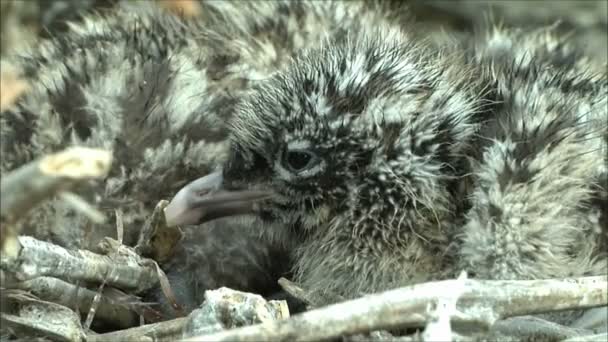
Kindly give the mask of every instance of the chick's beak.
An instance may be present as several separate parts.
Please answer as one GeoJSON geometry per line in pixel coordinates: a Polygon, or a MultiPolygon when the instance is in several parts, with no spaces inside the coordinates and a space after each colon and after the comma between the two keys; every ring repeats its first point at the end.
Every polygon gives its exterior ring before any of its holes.
{"type": "Polygon", "coordinates": [[[255,202],[271,197],[270,191],[256,190],[228,191],[223,189],[223,176],[221,170],[207,175],[192,182],[180,189],[165,209],[165,218],[168,226],[189,225],[199,224],[223,217],[254,213],[255,202]]]}

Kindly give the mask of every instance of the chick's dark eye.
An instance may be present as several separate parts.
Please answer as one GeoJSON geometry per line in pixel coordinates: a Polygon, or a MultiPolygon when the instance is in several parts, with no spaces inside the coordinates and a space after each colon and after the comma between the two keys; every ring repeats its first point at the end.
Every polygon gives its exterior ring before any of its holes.
{"type": "Polygon", "coordinates": [[[299,150],[295,150],[293,151],[287,151],[285,155],[285,163],[288,168],[293,172],[300,172],[310,168],[315,165],[317,158],[315,154],[309,151],[299,150]]]}

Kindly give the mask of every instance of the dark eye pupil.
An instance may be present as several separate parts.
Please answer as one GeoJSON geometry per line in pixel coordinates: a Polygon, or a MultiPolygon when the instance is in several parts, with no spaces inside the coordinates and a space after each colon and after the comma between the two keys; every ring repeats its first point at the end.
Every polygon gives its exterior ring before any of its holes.
{"type": "Polygon", "coordinates": [[[295,171],[303,169],[308,165],[312,158],[310,154],[306,152],[296,151],[288,152],[286,160],[289,166],[295,171]]]}

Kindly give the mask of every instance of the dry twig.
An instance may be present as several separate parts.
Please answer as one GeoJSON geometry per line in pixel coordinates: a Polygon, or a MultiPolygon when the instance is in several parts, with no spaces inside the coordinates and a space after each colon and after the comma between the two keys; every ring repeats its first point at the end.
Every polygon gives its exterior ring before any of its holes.
{"type": "Polygon", "coordinates": [[[97,178],[105,177],[111,165],[111,157],[110,153],[102,150],[76,147],[58,153],[47,156],[23,166],[7,175],[3,175],[0,185],[2,200],[0,207],[4,224],[9,224],[22,217],[31,209],[54,195],[69,188],[79,182],[97,178]]]}
{"type": "MultiPolygon", "coordinates": [[[[55,154],[49,155],[25,165],[3,176],[0,183],[0,196],[2,200],[0,206],[0,247],[3,253],[15,256],[19,251],[20,247],[16,240],[17,233],[13,228],[15,223],[26,215],[32,209],[45,200],[72,187],[81,182],[106,176],[110,168],[112,158],[110,153],[102,150],[78,147],[74,147],[55,154]]],[[[82,208],[91,209],[78,202],[74,196],[66,195],[65,197],[73,204],[79,203],[82,208]]],[[[91,213],[90,209],[84,214],[91,213]]]]}
{"type": "Polygon", "coordinates": [[[587,330],[591,330],[597,333],[604,332],[608,331],[608,307],[601,307],[588,310],[571,325],[574,328],[584,329],[587,330]]]}
{"type": "Polygon", "coordinates": [[[178,301],[174,294],[167,277],[158,264],[169,260],[175,251],[175,248],[182,238],[183,234],[179,227],[168,227],[165,219],[164,210],[169,202],[165,200],[161,200],[155,207],[153,212],[144,224],[141,230],[137,244],[134,249],[135,252],[144,257],[150,258],[158,262],[155,266],[162,291],[171,306],[175,311],[178,316],[184,316],[183,308],[178,301]]]}
{"type": "Polygon", "coordinates": [[[323,293],[316,293],[313,291],[306,290],[302,288],[297,284],[285,278],[281,277],[278,281],[278,283],[283,290],[293,297],[303,302],[307,307],[309,309],[318,307],[323,306],[323,303],[331,302],[335,303],[344,301],[346,299],[338,294],[325,292],[323,293]]]}
{"type": "Polygon", "coordinates": [[[588,342],[604,342],[608,340],[608,333],[599,333],[601,334],[596,334],[592,335],[584,336],[584,338],[580,337],[575,337],[564,340],[561,342],[583,342],[581,341],[588,342]]]}
{"type": "MultiPolygon", "coordinates": [[[[79,280],[87,282],[102,283],[107,278],[107,284],[112,287],[139,292],[152,288],[158,283],[154,261],[142,259],[135,252],[129,252],[127,247],[123,247],[119,253],[112,257],[98,254],[85,250],[71,251],[50,243],[25,236],[19,236],[19,241],[22,248],[16,257],[2,255],[0,259],[0,267],[5,270],[14,273],[18,280],[27,280],[42,276],[49,276],[70,281],[79,280]]],[[[106,238],[104,242],[111,245],[113,240],[106,238]]],[[[104,246],[106,250],[113,247],[104,246]]]]}
{"type": "Polygon", "coordinates": [[[532,316],[523,316],[521,317],[515,317],[499,321],[492,327],[492,332],[505,336],[509,336],[524,340],[531,341],[543,339],[553,341],[557,341],[568,338],[581,338],[591,333],[590,331],[582,329],[578,329],[565,326],[536,317],[532,316]]]}
{"type": "Polygon", "coordinates": [[[30,295],[17,290],[7,290],[8,293],[3,293],[3,299],[8,302],[6,307],[10,307],[10,312],[4,312],[0,314],[0,320],[3,327],[7,327],[17,332],[22,332],[27,336],[42,336],[58,341],[82,341],[85,335],[77,315],[71,310],[63,306],[53,303],[40,300],[30,295]]]}
{"type": "Polygon", "coordinates": [[[169,202],[165,200],[161,200],[155,207],[153,212],[144,224],[140,232],[139,238],[136,246],[135,251],[142,256],[151,258],[160,263],[162,263],[170,259],[175,252],[175,248],[182,239],[183,234],[179,227],[168,227],[165,219],[164,210],[169,202]]]}
{"type": "MultiPolygon", "coordinates": [[[[84,288],[78,288],[74,285],[59,279],[48,277],[39,277],[34,279],[29,280],[16,284],[17,288],[30,292],[43,300],[53,302],[68,307],[78,307],[81,313],[87,313],[96,295],[94,291],[84,288]]],[[[138,315],[120,303],[116,303],[103,293],[98,306],[96,309],[96,317],[115,326],[126,328],[135,325],[138,321],[138,315]]]]}
{"type": "Polygon", "coordinates": [[[184,317],[158,323],[150,324],[123,330],[107,333],[87,336],[87,342],[127,341],[174,341],[179,338],[185,325],[188,321],[188,317],[184,317]]]}
{"type": "Polygon", "coordinates": [[[92,222],[97,224],[101,224],[105,222],[105,216],[99,210],[95,208],[78,195],[67,191],[63,191],[58,194],[59,198],[65,203],[77,211],[88,217],[92,222]]]}
{"type": "Polygon", "coordinates": [[[175,319],[170,321],[147,325],[100,335],[92,335],[88,337],[88,341],[149,341],[168,340],[173,341],[181,338],[184,333],[190,335],[195,333],[223,330],[255,323],[273,321],[289,317],[286,301],[267,301],[259,295],[237,291],[223,287],[216,290],[209,290],[205,292],[205,301],[199,308],[191,312],[188,317],[175,319]]]}
{"type": "MultiPolygon", "coordinates": [[[[451,317],[457,314],[457,302],[462,295],[465,289],[465,282],[467,278],[467,274],[463,271],[455,283],[448,296],[438,298],[436,306],[430,316],[431,316],[421,337],[426,341],[453,341],[456,334],[452,333],[451,321],[451,317]]],[[[431,309],[430,304],[428,309],[431,309]]]]}
{"type": "MultiPolygon", "coordinates": [[[[250,326],[218,333],[194,337],[185,341],[245,341],[278,340],[304,341],[319,340],[371,331],[375,330],[425,326],[428,318],[426,313],[428,305],[435,305],[442,296],[449,296],[454,287],[463,280],[447,280],[410,286],[380,293],[296,315],[289,319],[250,326]]],[[[490,326],[499,319],[516,316],[561,310],[589,308],[608,304],[608,277],[601,276],[562,280],[492,281],[468,279],[464,281],[462,294],[457,305],[457,313],[452,316],[452,324],[473,324],[490,326]]]]}

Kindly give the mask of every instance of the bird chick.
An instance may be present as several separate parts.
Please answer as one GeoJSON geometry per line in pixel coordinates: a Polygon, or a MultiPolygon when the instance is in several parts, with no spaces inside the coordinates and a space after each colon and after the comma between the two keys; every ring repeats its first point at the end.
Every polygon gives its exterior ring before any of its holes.
{"type": "MultiPolygon", "coordinates": [[[[183,189],[166,213],[173,222],[201,222],[220,216],[247,211],[257,216],[266,238],[286,246],[292,252],[296,280],[309,289],[338,294],[347,298],[422,281],[453,276],[463,269],[475,277],[489,279],[524,279],[606,274],[606,255],[601,246],[606,200],[607,151],[607,76],[582,72],[584,63],[580,63],[563,48],[553,54],[549,44],[538,44],[526,54],[497,55],[492,35],[472,53],[429,49],[399,31],[386,30],[357,35],[301,53],[287,69],[254,86],[252,94],[239,103],[230,124],[231,148],[222,172],[211,175],[183,189]],[[245,198],[265,191],[270,198],[253,203],[245,198]]],[[[509,39],[517,52],[517,35],[499,29],[494,32],[509,39]]]]}
{"type": "Polygon", "coordinates": [[[272,191],[272,198],[252,207],[265,227],[264,234],[270,239],[286,245],[294,252],[296,279],[307,287],[336,293],[349,297],[437,277],[446,269],[444,256],[453,234],[456,209],[455,195],[459,179],[467,172],[460,164],[483,119],[481,95],[483,90],[474,69],[466,64],[462,55],[456,53],[444,54],[431,50],[398,31],[388,30],[354,37],[344,42],[305,52],[296,58],[287,70],[256,86],[252,95],[240,104],[231,123],[231,153],[223,171],[224,189],[251,189],[272,191]]]}
{"type": "MultiPolygon", "coordinates": [[[[571,50],[550,48],[553,41],[530,40],[532,48],[514,48],[523,41],[501,29],[464,50],[428,47],[400,29],[393,17],[359,2],[252,2],[240,8],[231,2],[202,2],[202,20],[182,19],[148,9],[121,10],[105,17],[89,16],[63,36],[48,40],[13,61],[33,88],[15,107],[1,113],[1,171],[6,172],[42,155],[74,144],[112,149],[116,161],[107,179],[87,195],[110,213],[119,206],[125,213],[125,226],[133,233],[159,200],[178,192],[166,214],[173,224],[195,224],[233,214],[254,214],[253,221],[224,221],[196,231],[170,267],[169,278],[182,294],[179,303],[196,306],[205,289],[221,286],[252,289],[274,281],[276,264],[291,263],[296,279],[308,288],[336,293],[348,298],[397,286],[451,276],[463,269],[480,278],[519,279],[604,273],[606,261],[597,233],[606,228],[606,181],[606,73],[592,76],[581,63],[568,64],[571,50]],[[179,190],[185,182],[214,171],[219,164],[223,169],[179,190]],[[524,58],[503,52],[531,51],[524,58]]],[[[97,241],[83,234],[88,222],[54,200],[38,210],[27,232],[71,248],[89,247],[97,241]]],[[[111,237],[112,224],[90,230],[111,237]]]]}
{"type": "MultiPolygon", "coordinates": [[[[79,194],[112,217],[115,209],[122,209],[125,229],[124,244],[133,245],[139,229],[159,200],[167,198],[190,180],[209,172],[226,161],[228,149],[226,123],[235,111],[235,105],[254,83],[275,73],[300,49],[317,46],[327,34],[343,38],[348,31],[367,30],[379,22],[388,21],[383,13],[368,10],[368,5],[360,2],[322,2],[262,1],[239,4],[229,1],[202,1],[200,18],[180,18],[141,2],[121,2],[111,11],[87,15],[77,22],[69,22],[65,33],[42,41],[37,45],[1,60],[20,71],[19,77],[30,85],[30,89],[13,107],[0,112],[0,172],[5,173],[44,155],[74,145],[102,148],[113,152],[114,162],[107,178],[84,189],[78,189],[79,194]],[[363,26],[358,22],[361,17],[368,19],[363,26]]],[[[164,266],[178,293],[179,302],[191,308],[201,303],[203,290],[223,286],[260,292],[269,284],[275,287],[284,262],[269,262],[279,259],[280,249],[250,233],[256,223],[238,220],[222,220],[214,223],[205,230],[187,230],[185,241],[172,263],[164,266]]],[[[52,200],[39,207],[24,222],[23,234],[50,241],[71,249],[80,248],[95,250],[100,239],[106,236],[115,237],[114,219],[102,225],[95,225],[60,200],[52,200]]]]}
{"type": "MultiPolygon", "coordinates": [[[[225,121],[233,114],[236,102],[259,79],[267,78],[288,61],[297,50],[317,45],[328,32],[344,32],[352,27],[364,30],[372,25],[357,25],[358,13],[371,18],[370,23],[383,20],[383,15],[369,11],[360,3],[324,2],[258,1],[243,5],[228,1],[205,1],[201,3],[202,18],[180,18],[150,5],[121,1],[113,11],[86,15],[80,21],[67,23],[68,31],[2,59],[2,63],[20,71],[19,77],[33,88],[11,108],[1,113],[1,149],[0,171],[5,173],[41,156],[72,145],[103,148],[113,151],[115,163],[108,179],[88,195],[102,197],[98,204],[110,210],[122,205],[142,206],[125,215],[127,227],[138,226],[159,200],[173,193],[196,175],[213,170],[227,153],[225,121]]],[[[68,223],[71,214],[63,210],[46,211],[42,208],[39,220],[45,221],[54,216],[63,223],[49,222],[48,226],[83,226],[83,221],[68,223]]],[[[86,247],[85,238],[54,233],[56,242],[69,247],[86,247]]],[[[35,236],[54,239],[40,230],[35,236]]]]}

